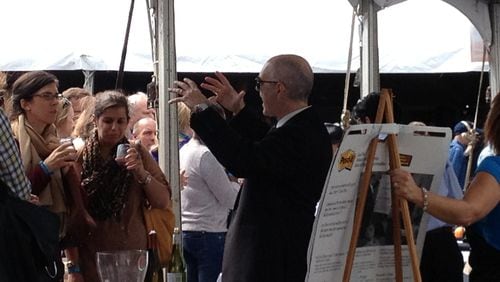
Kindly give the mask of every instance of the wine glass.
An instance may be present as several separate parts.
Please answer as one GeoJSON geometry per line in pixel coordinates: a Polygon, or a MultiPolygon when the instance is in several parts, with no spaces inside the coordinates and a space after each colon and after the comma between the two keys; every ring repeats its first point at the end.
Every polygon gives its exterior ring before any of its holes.
{"type": "Polygon", "coordinates": [[[143,282],[145,278],[148,260],[147,250],[122,250],[124,251],[101,252],[97,252],[97,267],[99,276],[102,282],[143,282]]]}
{"type": "Polygon", "coordinates": [[[125,158],[127,154],[128,149],[130,148],[130,144],[120,144],[117,146],[116,159],[115,159],[120,165],[124,165],[126,161],[125,162],[125,158]]]}

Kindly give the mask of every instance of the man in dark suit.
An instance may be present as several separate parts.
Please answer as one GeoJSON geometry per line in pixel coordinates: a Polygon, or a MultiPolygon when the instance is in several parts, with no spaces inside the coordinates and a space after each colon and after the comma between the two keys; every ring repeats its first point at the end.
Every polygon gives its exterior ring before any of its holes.
{"type": "Polygon", "coordinates": [[[304,281],[307,268],[307,251],[313,223],[316,204],[320,197],[332,157],[332,152],[328,134],[323,123],[307,103],[313,84],[313,72],[307,60],[295,55],[280,55],[267,60],[256,80],[256,86],[263,103],[263,115],[277,118],[277,125],[270,130],[260,119],[253,116],[243,101],[244,91],[237,93],[223,74],[217,72],[215,78],[207,77],[200,86],[215,93],[217,102],[233,113],[234,117],[228,124],[210,107],[207,99],[200,91],[194,82],[188,79],[175,82],[175,88],[168,89],[179,96],[169,102],[183,102],[192,109],[191,126],[206,144],[223,166],[236,176],[246,179],[235,205],[235,214],[227,235],[224,253],[222,278],[224,282],[241,281],[257,282],[268,281],[277,282],[304,281]]]}

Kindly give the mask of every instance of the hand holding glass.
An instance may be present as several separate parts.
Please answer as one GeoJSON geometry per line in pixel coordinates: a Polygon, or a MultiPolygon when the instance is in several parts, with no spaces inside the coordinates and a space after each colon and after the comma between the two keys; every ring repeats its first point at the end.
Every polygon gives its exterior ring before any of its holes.
{"type": "Polygon", "coordinates": [[[73,144],[73,138],[69,137],[64,137],[66,138],[61,138],[59,142],[61,146],[62,145],[68,144],[67,148],[64,150],[68,150],[67,156],[69,157],[68,161],[74,161],[76,158],[77,157],[76,150],[73,144]]]}
{"type": "Polygon", "coordinates": [[[120,165],[125,165],[126,161],[125,162],[125,158],[127,154],[128,149],[130,148],[130,144],[119,144],[117,148],[116,157],[115,161],[116,160],[120,165]]]}

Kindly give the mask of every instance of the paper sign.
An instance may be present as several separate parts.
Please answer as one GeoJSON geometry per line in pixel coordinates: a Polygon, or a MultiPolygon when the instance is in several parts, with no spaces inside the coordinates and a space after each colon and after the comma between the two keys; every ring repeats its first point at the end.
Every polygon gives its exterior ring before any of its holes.
{"type": "MultiPolygon", "coordinates": [[[[429,127],[388,124],[367,124],[351,126],[347,131],[331,166],[319,205],[308,251],[308,272],[305,281],[316,282],[342,281],[346,259],[351,238],[356,204],[361,178],[365,168],[369,143],[374,138],[378,138],[378,143],[359,237],[350,281],[395,281],[395,269],[391,204],[391,187],[389,175],[389,149],[386,141],[387,134],[396,133],[402,168],[406,169],[412,173],[417,184],[432,191],[437,191],[443,174],[447,157],[451,133],[450,128],[429,127]]],[[[428,214],[409,202],[409,208],[419,260],[424,240],[428,214]]],[[[413,275],[403,227],[401,222],[402,261],[404,281],[413,281],[413,275]]]]}

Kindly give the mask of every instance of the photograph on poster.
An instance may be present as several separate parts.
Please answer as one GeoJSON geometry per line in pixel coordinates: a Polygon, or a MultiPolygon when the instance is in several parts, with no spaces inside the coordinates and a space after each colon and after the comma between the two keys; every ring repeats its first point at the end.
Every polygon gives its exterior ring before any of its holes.
{"type": "MultiPolygon", "coordinates": [[[[363,214],[363,219],[359,238],[356,247],[393,245],[393,232],[391,206],[391,192],[390,179],[386,172],[373,172],[371,178],[367,197],[363,214]]],[[[430,187],[434,175],[414,173],[413,176],[417,185],[421,187],[430,187]]],[[[422,222],[423,210],[410,203],[409,204],[409,210],[411,218],[411,222],[418,223],[422,222]]],[[[413,224],[413,234],[416,239],[418,237],[419,225],[413,224]]],[[[401,239],[403,244],[406,244],[406,239],[404,229],[401,229],[401,239]]],[[[361,173],[360,179],[363,177],[361,173]]]]}

